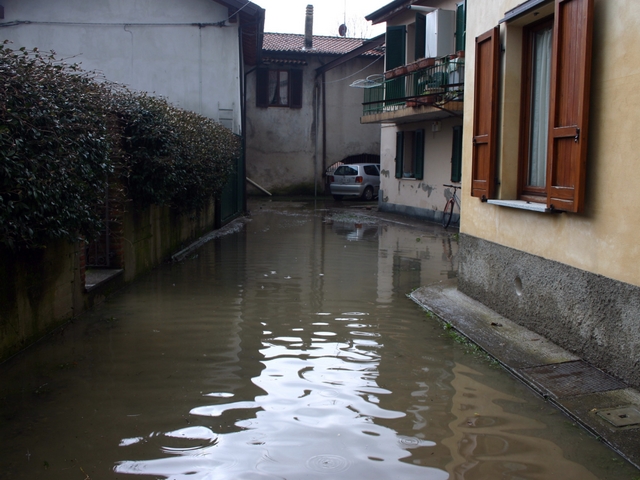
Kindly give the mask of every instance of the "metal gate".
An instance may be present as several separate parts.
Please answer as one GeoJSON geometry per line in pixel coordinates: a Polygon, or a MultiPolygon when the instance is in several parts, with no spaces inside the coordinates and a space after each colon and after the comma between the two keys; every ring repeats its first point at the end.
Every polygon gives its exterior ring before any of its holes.
{"type": "Polygon", "coordinates": [[[216,228],[219,228],[240,215],[244,209],[244,198],[245,194],[244,187],[244,151],[236,161],[233,171],[221,193],[219,201],[216,204],[216,228]]]}

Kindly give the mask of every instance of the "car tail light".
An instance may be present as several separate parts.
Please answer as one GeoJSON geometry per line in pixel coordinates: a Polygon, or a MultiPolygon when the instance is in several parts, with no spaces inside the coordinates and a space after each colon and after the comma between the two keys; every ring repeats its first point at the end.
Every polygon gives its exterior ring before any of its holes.
{"type": "Polygon", "coordinates": [[[357,176],[355,179],[355,183],[363,183],[363,177],[361,176],[357,176]]]}
{"type": "Polygon", "coordinates": [[[333,183],[335,181],[334,176],[330,175],[332,176],[328,176],[329,183],[333,183]]]}

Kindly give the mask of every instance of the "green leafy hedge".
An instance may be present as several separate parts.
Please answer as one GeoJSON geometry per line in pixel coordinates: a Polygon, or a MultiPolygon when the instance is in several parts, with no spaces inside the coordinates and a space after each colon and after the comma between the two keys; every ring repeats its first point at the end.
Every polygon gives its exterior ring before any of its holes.
{"type": "Polygon", "coordinates": [[[204,207],[211,197],[221,190],[232,170],[235,160],[240,154],[240,139],[222,125],[200,115],[174,107],[164,100],[144,94],[125,92],[116,97],[116,110],[124,126],[122,146],[128,157],[128,182],[130,197],[144,205],[153,204],[171,205],[179,211],[191,211],[204,207]]]}
{"type": "Polygon", "coordinates": [[[12,248],[41,246],[53,239],[64,238],[74,242],[81,235],[90,239],[103,227],[101,215],[107,182],[113,179],[116,170],[131,199],[143,206],[150,204],[169,205],[181,211],[189,211],[203,207],[224,185],[240,150],[239,138],[227,129],[207,118],[174,107],[164,100],[118,88],[96,80],[93,74],[81,71],[76,65],[66,65],[35,50],[11,50],[5,42],[0,48],[0,242],[12,248]]]}

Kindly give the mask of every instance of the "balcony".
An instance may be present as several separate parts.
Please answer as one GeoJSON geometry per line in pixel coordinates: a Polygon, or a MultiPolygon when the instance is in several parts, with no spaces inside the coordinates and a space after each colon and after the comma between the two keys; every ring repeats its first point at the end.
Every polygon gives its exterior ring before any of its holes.
{"type": "Polygon", "coordinates": [[[435,59],[426,59],[385,72],[384,78],[364,85],[355,85],[364,89],[363,115],[360,123],[399,123],[442,118],[450,116],[462,116],[464,89],[464,57],[452,56],[435,59]]]}

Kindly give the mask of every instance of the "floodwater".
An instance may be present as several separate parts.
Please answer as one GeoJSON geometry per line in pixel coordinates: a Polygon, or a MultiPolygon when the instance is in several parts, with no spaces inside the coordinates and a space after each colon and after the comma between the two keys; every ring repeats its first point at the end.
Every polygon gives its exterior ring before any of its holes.
{"type": "Polygon", "coordinates": [[[456,276],[457,236],[436,226],[411,226],[379,220],[354,201],[335,211],[315,202],[254,201],[251,218],[212,241],[180,263],[160,267],[112,297],[102,305],[0,367],[0,477],[10,479],[364,479],[491,479],[636,479],[640,473],[471,347],[457,342],[448,331],[405,296],[415,287],[456,276]]]}

